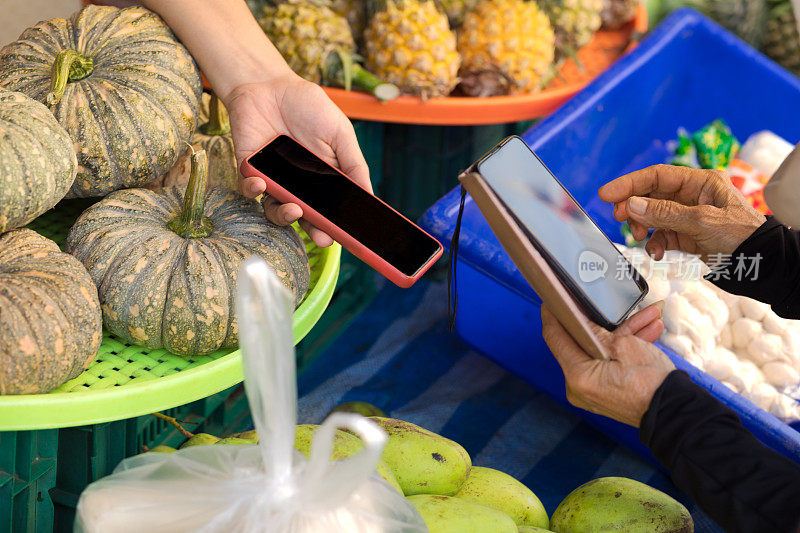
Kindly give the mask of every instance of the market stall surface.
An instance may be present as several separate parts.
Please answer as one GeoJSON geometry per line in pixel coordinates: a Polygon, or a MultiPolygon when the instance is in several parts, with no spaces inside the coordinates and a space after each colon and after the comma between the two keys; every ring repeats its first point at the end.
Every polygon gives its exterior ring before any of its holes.
{"type": "Polygon", "coordinates": [[[319,359],[299,377],[299,423],[319,423],[334,405],[348,401],[365,401],[380,407],[390,416],[412,422],[461,443],[469,452],[475,465],[496,468],[522,481],[539,497],[550,515],[564,497],[584,482],[603,476],[622,476],[638,480],[667,493],[683,503],[692,513],[696,532],[717,532],[722,530],[671,483],[668,477],[640,457],[596,430],[574,414],[472,350],[447,329],[447,293],[444,284],[423,281],[405,291],[387,284],[372,303],[319,359]]]}

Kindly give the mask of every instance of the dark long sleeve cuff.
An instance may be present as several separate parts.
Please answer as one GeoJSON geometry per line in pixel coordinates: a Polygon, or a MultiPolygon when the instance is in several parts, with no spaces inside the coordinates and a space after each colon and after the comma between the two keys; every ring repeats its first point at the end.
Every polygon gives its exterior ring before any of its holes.
{"type": "Polygon", "coordinates": [[[794,231],[779,223],[772,217],[767,217],[767,221],[761,226],[736,249],[728,261],[705,277],[726,292],[749,297],[770,305],[777,315],[791,319],[800,318],[800,232],[794,231]]]}
{"type": "Polygon", "coordinates": [[[800,520],[800,466],[761,443],[743,426],[735,413],[721,403],[707,391],[690,380],[688,374],[678,370],[671,372],[656,392],[647,412],[642,419],[639,435],[641,441],[671,474],[674,483],[689,495],[704,511],[728,532],[781,532],[796,531],[800,520]]]}

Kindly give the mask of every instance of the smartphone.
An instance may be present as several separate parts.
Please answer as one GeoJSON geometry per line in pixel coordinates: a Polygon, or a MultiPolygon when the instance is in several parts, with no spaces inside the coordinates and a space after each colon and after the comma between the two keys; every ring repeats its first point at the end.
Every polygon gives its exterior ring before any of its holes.
{"type": "Polygon", "coordinates": [[[504,140],[473,165],[472,170],[481,176],[530,239],[535,248],[545,259],[559,279],[594,322],[612,331],[625,320],[646,295],[648,288],[646,282],[547,167],[520,137],[512,136],[504,140]]]}
{"type": "Polygon", "coordinates": [[[266,181],[266,194],[273,196],[281,202],[298,204],[303,209],[303,218],[329,235],[357,257],[368,264],[398,286],[405,288],[412,286],[442,255],[442,246],[438,241],[377,197],[367,191],[350,178],[287,135],[279,135],[243,161],[242,168],[243,175],[258,175],[266,181]]]}

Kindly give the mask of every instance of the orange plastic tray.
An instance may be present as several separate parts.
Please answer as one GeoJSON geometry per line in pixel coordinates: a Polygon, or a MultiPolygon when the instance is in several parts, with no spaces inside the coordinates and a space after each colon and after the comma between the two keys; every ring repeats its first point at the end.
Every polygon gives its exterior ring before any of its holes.
{"type": "MultiPolygon", "coordinates": [[[[324,87],[325,91],[346,115],[352,119],[396,123],[430,125],[482,125],[515,122],[546,116],[582,89],[621,56],[634,48],[648,28],[647,8],[643,4],[638,7],[635,19],[624,28],[614,31],[599,31],[588,45],[577,52],[584,69],[580,70],[574,60],[567,60],[549,86],[540,92],[528,94],[480,98],[468,97],[445,97],[426,100],[410,96],[401,96],[389,102],[382,103],[369,94],[329,87],[324,87]]],[[[92,3],[122,6],[134,4],[131,0],[81,0],[84,5],[92,3]]],[[[206,90],[212,89],[203,75],[203,83],[206,90]]]]}
{"type": "Polygon", "coordinates": [[[417,97],[402,96],[383,104],[369,94],[328,87],[323,88],[329,96],[349,118],[394,123],[433,125],[476,125],[497,124],[527,120],[546,116],[578,92],[622,55],[635,47],[639,38],[647,31],[648,19],[645,5],[640,5],[634,21],[622,29],[615,31],[599,31],[588,45],[577,53],[585,70],[580,70],[573,60],[566,61],[553,81],[547,88],[537,93],[479,98],[471,97],[449,97],[435,98],[424,101],[417,97]]]}

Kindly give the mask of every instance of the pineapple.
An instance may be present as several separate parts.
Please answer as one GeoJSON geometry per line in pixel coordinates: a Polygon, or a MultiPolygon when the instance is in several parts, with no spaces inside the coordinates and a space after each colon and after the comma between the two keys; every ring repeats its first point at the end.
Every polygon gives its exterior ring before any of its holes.
{"type": "Polygon", "coordinates": [[[553,69],[555,35],[547,15],[537,7],[536,3],[523,0],[483,0],[466,17],[459,35],[458,47],[463,59],[461,72],[462,88],[467,95],[480,97],[505,94],[533,92],[541,88],[550,79],[553,69]]]}
{"type": "Polygon", "coordinates": [[[664,9],[668,13],[675,9],[682,7],[691,7],[703,13],[753,46],[758,47],[762,45],[765,35],[765,30],[769,11],[766,0],[665,0],[664,9]]]}
{"type": "MultiPolygon", "coordinates": [[[[330,0],[328,7],[335,13],[347,19],[352,34],[357,43],[361,39],[366,23],[366,0],[330,0]]],[[[285,3],[291,2],[293,0],[245,0],[248,6],[256,19],[262,18],[265,8],[274,8],[285,3]]]]}
{"type": "Polygon", "coordinates": [[[328,4],[303,0],[289,0],[274,6],[263,7],[263,15],[259,21],[262,28],[292,69],[300,76],[315,83],[339,85],[349,90],[354,83],[382,100],[394,99],[399,93],[397,87],[383,82],[354,62],[356,46],[346,19],[333,11],[328,4]]]}
{"type": "Polygon", "coordinates": [[[313,4],[301,1],[288,1],[274,7],[268,6],[263,9],[263,15],[259,21],[262,28],[292,69],[303,78],[316,83],[322,82],[326,61],[332,50],[341,50],[353,53],[355,49],[355,43],[346,19],[337,14],[325,4],[313,4]]]}
{"type": "Polygon", "coordinates": [[[416,0],[387,0],[385,6],[373,15],[365,32],[366,66],[380,77],[398,86],[402,92],[419,96],[424,99],[448,95],[458,83],[457,75],[460,64],[460,57],[456,49],[456,40],[445,15],[439,11],[431,0],[420,2],[416,0]]]}
{"type": "Polygon", "coordinates": [[[460,28],[467,13],[473,9],[476,5],[478,0],[434,0],[438,9],[446,14],[453,30],[460,28]]]}
{"type": "Polygon", "coordinates": [[[556,48],[560,59],[574,56],[579,49],[588,44],[596,31],[601,27],[602,21],[601,15],[604,5],[604,0],[540,0],[540,5],[548,15],[555,31],[556,39],[556,48]]]}
{"type": "Polygon", "coordinates": [[[764,46],[764,52],[774,60],[796,75],[800,76],[800,37],[794,11],[790,0],[779,0],[772,2],[767,28],[767,33],[764,46]]]}
{"type": "Polygon", "coordinates": [[[603,27],[611,30],[615,30],[620,28],[631,21],[635,16],[636,12],[641,0],[604,0],[604,6],[601,15],[603,27]]]}
{"type": "Polygon", "coordinates": [[[350,26],[353,36],[357,42],[361,41],[366,24],[366,0],[332,0],[331,7],[334,12],[346,18],[350,26]]]}

